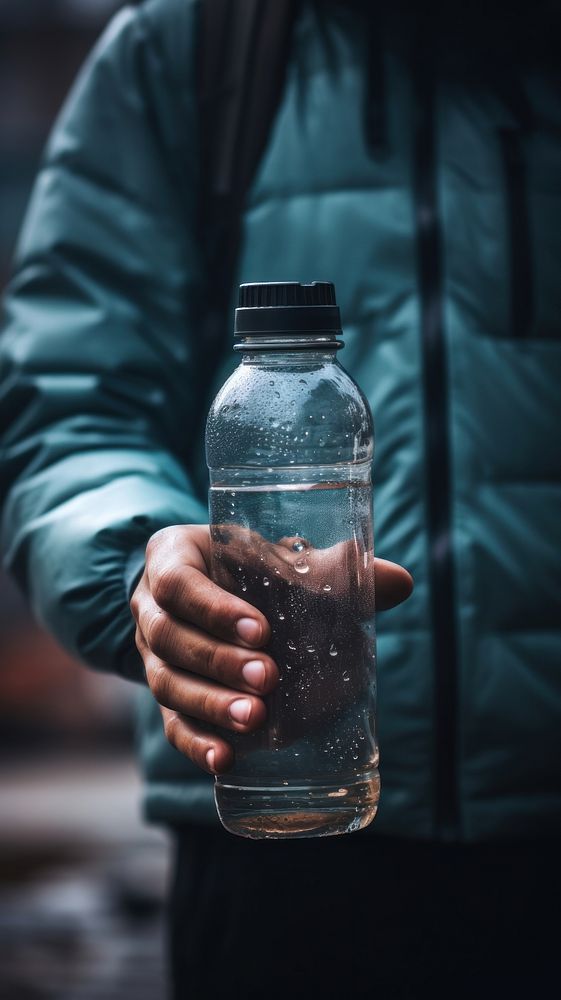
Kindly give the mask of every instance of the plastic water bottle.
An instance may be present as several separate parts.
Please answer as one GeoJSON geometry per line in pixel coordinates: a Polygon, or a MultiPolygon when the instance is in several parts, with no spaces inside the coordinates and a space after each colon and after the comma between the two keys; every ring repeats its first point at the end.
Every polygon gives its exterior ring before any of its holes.
{"type": "Polygon", "coordinates": [[[358,387],[337,361],[341,323],[332,283],[300,283],[242,284],[235,321],[235,347],[241,362],[216,397],[208,417],[206,443],[210,480],[209,502],[212,545],[212,577],[218,584],[259,608],[267,618],[273,635],[267,649],[279,668],[281,682],[267,700],[267,723],[253,734],[226,734],[235,749],[235,767],[215,781],[215,799],[221,822],[231,832],[251,838],[306,837],[345,833],[364,828],[375,816],[379,794],[378,754],[374,726],[375,694],[374,564],[371,479],[373,428],[368,404],[358,387]]]}

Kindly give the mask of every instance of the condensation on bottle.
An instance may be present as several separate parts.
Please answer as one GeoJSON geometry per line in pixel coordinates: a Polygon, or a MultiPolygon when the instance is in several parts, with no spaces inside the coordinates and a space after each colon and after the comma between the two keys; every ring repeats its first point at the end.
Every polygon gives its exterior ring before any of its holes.
{"type": "Polygon", "coordinates": [[[379,796],[378,751],[375,732],[375,614],[372,497],[373,425],[369,407],[361,391],[338,361],[341,325],[334,287],[330,282],[297,283],[242,284],[235,316],[234,345],[241,362],[214,399],[207,422],[206,445],[210,482],[211,575],[217,584],[258,608],[268,619],[272,635],[265,651],[278,664],[279,684],[266,698],[267,718],[263,728],[248,734],[224,732],[236,755],[232,769],[215,778],[215,800],[221,823],[232,833],[251,838],[315,837],[352,832],[366,826],[375,817],[379,796]]]}

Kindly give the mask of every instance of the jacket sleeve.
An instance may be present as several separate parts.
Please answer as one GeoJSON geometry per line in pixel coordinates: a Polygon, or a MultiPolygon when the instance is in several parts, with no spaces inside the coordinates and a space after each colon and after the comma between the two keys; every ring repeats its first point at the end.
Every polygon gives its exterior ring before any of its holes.
{"type": "Polygon", "coordinates": [[[2,431],[1,483],[3,498],[2,537],[5,564],[22,584],[38,617],[67,648],[92,665],[138,679],[143,677],[128,601],[130,590],[142,567],[146,540],[156,529],[174,523],[205,522],[207,509],[194,495],[184,459],[200,405],[192,331],[201,294],[201,268],[194,227],[198,159],[190,138],[196,135],[196,113],[187,52],[193,47],[195,4],[154,0],[138,10],[126,9],[117,16],[86,63],[55,126],[35,186],[17,250],[14,277],[6,297],[6,324],[0,347],[0,427],[2,431]]]}

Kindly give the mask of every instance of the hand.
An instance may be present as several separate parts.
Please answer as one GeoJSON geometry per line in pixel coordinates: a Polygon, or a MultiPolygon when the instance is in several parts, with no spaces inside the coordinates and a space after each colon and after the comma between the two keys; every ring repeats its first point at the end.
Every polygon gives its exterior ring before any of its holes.
{"type": "MultiPolygon", "coordinates": [[[[312,732],[320,743],[339,727],[342,716],[362,710],[370,703],[375,645],[374,621],[375,599],[383,608],[392,606],[407,596],[411,585],[410,576],[398,566],[375,558],[368,542],[357,535],[327,547],[315,547],[300,536],[284,537],[277,542],[271,541],[241,523],[212,524],[212,579],[227,592],[241,595],[266,616],[273,629],[267,651],[279,668],[279,688],[265,699],[276,750],[286,749],[312,732]]],[[[251,740],[234,740],[239,765],[243,767],[245,755],[269,748],[271,732],[266,727],[251,740]]]]}
{"type": "Polygon", "coordinates": [[[386,610],[402,602],[410,595],[413,584],[411,576],[404,568],[385,560],[373,558],[369,551],[365,562],[362,550],[354,540],[342,541],[328,548],[314,548],[299,536],[284,537],[277,543],[270,542],[258,533],[240,525],[213,525],[211,531],[213,545],[212,556],[212,575],[222,588],[231,592],[239,592],[243,580],[254,595],[264,596],[263,579],[267,580],[270,588],[266,594],[269,598],[274,594],[275,588],[284,584],[296,584],[310,595],[321,596],[330,601],[353,601],[353,609],[360,618],[369,618],[377,610],[386,610]],[[354,593],[348,592],[351,583],[354,593]]]}
{"type": "MultiPolygon", "coordinates": [[[[264,651],[272,636],[266,616],[251,604],[209,580],[211,561],[210,535],[208,526],[189,525],[169,527],[154,534],[147,545],[145,570],[131,600],[131,609],[137,624],[136,643],[142,657],[149,686],[161,708],[166,736],[170,743],[205,770],[215,774],[227,771],[234,761],[230,744],[210,726],[244,734],[262,727],[267,716],[263,697],[274,691],[280,677],[274,659],[264,651]]],[[[292,574],[301,585],[305,578],[293,567],[301,554],[294,552],[292,538],[273,544],[256,535],[251,546],[244,537],[243,558],[245,565],[266,566],[277,579],[292,574]],[[259,545],[266,547],[267,562],[260,560],[259,545]]],[[[408,598],[413,580],[404,568],[377,558],[374,562],[378,607],[391,607],[408,598]]],[[[329,550],[309,550],[310,570],[305,574],[306,586],[316,591],[328,570],[333,581],[335,565],[340,564],[341,554],[336,546],[329,550]]],[[[229,587],[227,566],[214,576],[229,587]]],[[[367,590],[372,592],[373,573],[369,574],[367,590]]]]}

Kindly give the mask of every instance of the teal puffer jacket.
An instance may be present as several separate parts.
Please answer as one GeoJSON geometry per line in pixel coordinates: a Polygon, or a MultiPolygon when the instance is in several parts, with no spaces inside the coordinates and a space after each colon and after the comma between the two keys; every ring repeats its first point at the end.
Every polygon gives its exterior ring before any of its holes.
{"type": "MultiPolygon", "coordinates": [[[[340,358],[370,400],[377,426],[375,472],[378,552],[409,567],[417,584],[411,600],[379,618],[379,730],[383,792],[374,832],[471,840],[561,832],[561,114],[561,80],[529,52],[505,74],[474,70],[459,34],[431,51],[427,34],[420,45],[408,13],[387,15],[379,34],[365,32],[358,13],[347,5],[328,4],[321,32],[313,5],[304,3],[297,20],[283,98],[245,210],[238,280],[334,280],[341,305],[347,345],[340,358]]],[[[190,0],[153,0],[117,15],[80,74],[49,141],[20,239],[1,349],[1,423],[3,430],[3,542],[6,564],[22,583],[39,618],[86,663],[141,679],[128,600],[149,534],[167,524],[207,520],[203,430],[208,404],[233,365],[227,332],[221,352],[209,350],[200,334],[206,279],[195,231],[199,168],[195,66],[198,5],[190,0]]],[[[147,778],[146,806],[149,817],[172,822],[214,820],[210,781],[166,743],[157,706],[140,687],[140,744],[147,778]]]]}

